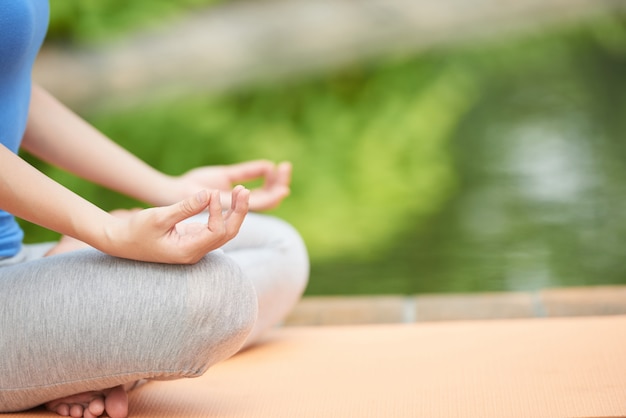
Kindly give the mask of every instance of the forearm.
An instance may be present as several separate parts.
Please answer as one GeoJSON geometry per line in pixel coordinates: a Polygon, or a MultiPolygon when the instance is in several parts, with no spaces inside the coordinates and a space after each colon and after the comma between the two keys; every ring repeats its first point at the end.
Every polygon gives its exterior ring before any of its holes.
{"type": "Polygon", "coordinates": [[[107,226],[115,222],[115,218],[47,177],[2,145],[0,145],[0,208],[31,222],[60,233],[74,237],[91,245],[96,248],[102,249],[107,247],[107,226]]]}
{"type": "Polygon", "coordinates": [[[43,89],[35,85],[33,89],[28,123],[22,146],[27,151],[47,162],[64,169],[82,178],[154,205],[172,204],[170,197],[173,193],[170,189],[174,187],[172,179],[156,170],[116,144],[83,120],[51,96],[43,89]]]}

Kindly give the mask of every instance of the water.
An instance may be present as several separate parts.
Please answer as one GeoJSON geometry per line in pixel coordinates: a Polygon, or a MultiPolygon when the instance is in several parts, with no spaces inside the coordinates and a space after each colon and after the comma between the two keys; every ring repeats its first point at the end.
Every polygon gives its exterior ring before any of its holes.
{"type": "Polygon", "coordinates": [[[346,260],[314,266],[309,293],[402,293],[538,290],[547,287],[611,284],[626,284],[626,192],[626,47],[602,44],[600,35],[571,39],[565,44],[553,43],[554,52],[530,63],[528,51],[518,50],[522,64],[517,69],[505,64],[490,73],[488,81],[480,86],[479,99],[459,124],[450,142],[458,187],[443,207],[426,222],[406,225],[404,232],[395,237],[395,245],[364,260],[346,260]]]}
{"type": "MultiPolygon", "coordinates": [[[[97,127],[154,166],[174,175],[195,166],[262,158],[294,161],[293,193],[277,213],[299,227],[310,247],[313,263],[308,294],[370,294],[534,290],[548,287],[626,283],[624,252],[626,238],[626,30],[624,19],[616,16],[571,29],[433,51],[319,77],[297,83],[255,87],[217,97],[203,94],[90,116],[97,127]]],[[[76,180],[49,166],[37,166],[105,209],[136,206],[140,204],[76,180]]],[[[29,241],[47,240],[45,233],[26,225],[29,241]]]]}

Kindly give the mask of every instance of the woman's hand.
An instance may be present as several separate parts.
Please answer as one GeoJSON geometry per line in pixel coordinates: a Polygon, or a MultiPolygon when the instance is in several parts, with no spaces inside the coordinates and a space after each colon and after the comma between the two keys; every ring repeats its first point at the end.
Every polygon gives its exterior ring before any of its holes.
{"type": "Polygon", "coordinates": [[[255,180],[262,180],[263,185],[250,191],[249,207],[250,211],[260,211],[272,209],[278,206],[285,197],[289,195],[292,167],[290,163],[284,162],[277,165],[272,162],[264,160],[257,160],[237,164],[196,168],[174,179],[176,185],[173,189],[189,195],[203,189],[215,189],[220,190],[222,206],[231,207],[232,196],[231,189],[234,184],[255,180]]]}
{"type": "Polygon", "coordinates": [[[119,257],[143,261],[176,264],[192,264],[197,262],[207,253],[218,248],[236,236],[247,213],[250,192],[242,186],[237,186],[231,191],[232,201],[231,209],[223,213],[218,190],[210,192],[202,190],[191,197],[170,206],[152,208],[134,212],[123,218],[111,216],[111,222],[105,229],[106,239],[100,249],[109,254],[119,257]],[[180,223],[186,219],[201,212],[208,207],[209,217],[207,223],[180,223]]]}

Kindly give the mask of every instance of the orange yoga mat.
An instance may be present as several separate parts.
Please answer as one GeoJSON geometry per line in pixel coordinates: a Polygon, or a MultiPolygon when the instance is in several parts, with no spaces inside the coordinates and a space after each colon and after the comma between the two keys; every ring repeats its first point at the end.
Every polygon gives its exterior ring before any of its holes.
{"type": "MultiPolygon", "coordinates": [[[[626,316],[606,317],[508,320],[390,325],[285,328],[274,331],[265,342],[214,367],[201,378],[162,382],[149,382],[131,393],[130,417],[204,417],[278,418],[413,417],[587,417],[626,417],[626,316]]],[[[39,410],[1,417],[28,417],[55,416],[47,412],[39,410]]]]}

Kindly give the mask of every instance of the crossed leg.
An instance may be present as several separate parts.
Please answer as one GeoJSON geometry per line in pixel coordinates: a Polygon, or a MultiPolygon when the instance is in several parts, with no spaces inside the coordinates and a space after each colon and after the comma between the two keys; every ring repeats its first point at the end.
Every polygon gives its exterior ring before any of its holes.
{"type": "MultiPolygon", "coordinates": [[[[262,215],[249,214],[238,236],[224,247],[225,253],[235,260],[255,286],[259,311],[256,323],[245,342],[245,347],[252,345],[264,331],[280,322],[284,318],[299,299],[306,285],[309,269],[306,249],[300,237],[292,227],[280,220],[262,215]]],[[[62,416],[97,418],[105,413],[112,418],[125,418],[128,413],[128,399],[127,392],[135,383],[130,383],[103,390],[85,392],[57,399],[45,404],[46,408],[62,416]]],[[[58,254],[84,248],[84,243],[65,237],[50,254],[58,254]]]]}

